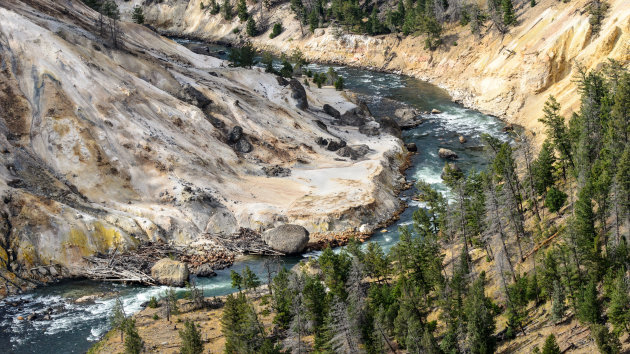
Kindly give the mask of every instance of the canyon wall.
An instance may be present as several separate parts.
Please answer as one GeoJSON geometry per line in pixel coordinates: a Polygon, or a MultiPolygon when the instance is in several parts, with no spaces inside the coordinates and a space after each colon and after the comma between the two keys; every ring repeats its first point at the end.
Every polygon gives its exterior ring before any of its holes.
{"type": "MultiPolygon", "coordinates": [[[[230,68],[221,60],[194,53],[140,25],[120,21],[118,48],[101,29],[97,13],[78,1],[33,0],[0,2],[0,259],[0,274],[8,284],[22,285],[20,278],[47,280],[55,277],[85,274],[85,258],[94,254],[134,249],[142,241],[160,241],[184,246],[209,234],[230,237],[242,227],[261,230],[287,223],[297,223],[311,231],[330,232],[374,228],[379,221],[390,218],[400,206],[397,194],[404,180],[400,172],[406,152],[400,139],[386,133],[368,137],[353,126],[345,126],[321,110],[326,103],[343,112],[361,111],[342,93],[331,88],[299,90],[302,85],[283,81],[258,69],[230,68]],[[317,138],[347,143],[350,148],[359,146],[364,155],[356,159],[341,156],[335,150],[316,143],[317,138]]],[[[370,115],[360,117],[378,127],[370,115]]]]}
{"type": "MultiPolygon", "coordinates": [[[[533,9],[528,1],[514,1],[518,24],[503,36],[487,21],[479,37],[471,34],[470,28],[457,25],[447,25],[442,44],[435,52],[424,49],[424,36],[381,35],[376,37],[341,33],[333,28],[319,29],[303,34],[286,2],[267,11],[265,16],[270,16],[269,23],[281,22],[286,30],[273,40],[269,38],[270,30],[250,40],[257,48],[274,52],[290,54],[294,48],[299,48],[309,60],[338,63],[398,72],[424,79],[448,90],[454,98],[465,105],[525,127],[540,137],[544,130],[538,120],[542,114],[542,108],[549,95],[554,95],[563,106],[563,114],[577,110],[579,96],[576,80],[580,66],[586,70],[597,68],[611,58],[627,66],[630,59],[630,7],[627,0],[609,0],[610,7],[600,33],[594,35],[588,19],[588,0],[573,0],[567,3],[554,0],[541,0],[533,9]]],[[[134,0],[120,3],[128,16],[133,5],[145,3],[147,22],[167,33],[216,41],[238,43],[244,41],[245,25],[236,18],[231,21],[223,20],[221,14],[212,15],[208,9],[201,9],[200,0],[150,2],[134,0]]],[[[251,5],[250,10],[258,20],[258,9],[251,5]]]]}

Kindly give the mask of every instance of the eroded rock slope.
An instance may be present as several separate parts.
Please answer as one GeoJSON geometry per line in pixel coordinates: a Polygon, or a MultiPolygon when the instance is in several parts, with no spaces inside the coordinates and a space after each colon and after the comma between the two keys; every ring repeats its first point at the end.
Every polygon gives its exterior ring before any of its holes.
{"type": "Polygon", "coordinates": [[[300,224],[312,232],[344,231],[387,218],[399,207],[396,192],[402,181],[399,168],[405,158],[400,139],[386,134],[369,137],[358,132],[358,127],[342,126],[321,109],[326,103],[343,112],[357,108],[343,94],[330,89],[306,89],[308,109],[298,109],[293,87],[258,69],[229,68],[223,61],[192,52],[142,26],[121,21],[119,48],[113,48],[111,41],[100,34],[97,14],[77,0],[0,1],[0,165],[1,247],[3,276],[17,283],[15,276],[45,280],[58,274],[82,275],[85,256],[130,248],[151,239],[186,245],[208,234],[232,235],[241,227],[261,230],[287,223],[300,224]],[[318,139],[362,146],[365,155],[353,161],[316,143],[318,139]]]}

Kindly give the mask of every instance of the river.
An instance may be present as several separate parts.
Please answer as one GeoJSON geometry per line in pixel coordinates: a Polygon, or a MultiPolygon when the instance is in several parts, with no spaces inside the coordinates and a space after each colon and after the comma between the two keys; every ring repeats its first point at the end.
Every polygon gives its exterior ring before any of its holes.
{"type": "MultiPolygon", "coordinates": [[[[416,128],[403,132],[403,141],[417,144],[418,153],[413,156],[411,167],[405,172],[408,180],[424,180],[440,190],[445,190],[439,175],[444,163],[436,153],[441,146],[459,153],[457,164],[465,171],[483,168],[487,162],[482,151],[480,138],[483,132],[502,139],[508,139],[502,131],[504,124],[496,118],[466,108],[452,101],[447,92],[431,84],[406,76],[340,66],[332,66],[344,79],[345,89],[366,96],[368,106],[375,116],[384,115],[393,116],[393,111],[403,103],[414,107],[421,111],[441,110],[441,114],[427,115],[424,123],[416,128]],[[458,138],[461,133],[468,141],[461,145],[458,138]]],[[[167,287],[147,287],[77,280],[63,282],[34,290],[27,294],[8,298],[0,302],[0,353],[83,353],[108,330],[108,316],[115,300],[111,298],[99,300],[91,303],[78,304],[73,301],[84,295],[119,292],[127,313],[137,312],[151,296],[159,296],[167,287]],[[49,321],[33,321],[17,320],[18,316],[25,317],[34,312],[40,312],[50,307],[54,310],[49,321]],[[11,304],[19,301],[25,302],[17,306],[11,304]]],[[[401,198],[407,201],[409,206],[401,215],[399,221],[388,227],[385,232],[378,230],[368,242],[378,242],[387,251],[398,241],[398,227],[411,224],[412,213],[420,205],[410,198],[414,192],[413,188],[402,193],[401,198]]],[[[198,286],[203,289],[205,296],[216,296],[225,295],[233,291],[230,285],[230,269],[218,271],[216,277],[199,279],[198,286]]],[[[263,274],[262,257],[243,257],[230,268],[239,271],[247,265],[259,275],[263,274]]],[[[305,257],[316,257],[319,252],[311,252],[301,256],[284,258],[286,266],[291,267],[305,257]]],[[[309,64],[307,68],[319,72],[328,71],[328,65],[309,64]]],[[[219,57],[224,56],[224,47],[210,46],[210,51],[219,57]]],[[[177,41],[185,45],[198,45],[199,43],[183,40],[177,41]]]]}

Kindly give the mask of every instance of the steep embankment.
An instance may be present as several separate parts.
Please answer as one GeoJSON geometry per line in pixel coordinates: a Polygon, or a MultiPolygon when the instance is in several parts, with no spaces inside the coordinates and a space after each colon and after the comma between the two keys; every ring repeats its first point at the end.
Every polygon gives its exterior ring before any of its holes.
{"type": "MultiPolygon", "coordinates": [[[[287,3],[271,9],[265,15],[270,16],[269,23],[282,22],[286,30],[274,39],[269,39],[270,30],[252,39],[254,45],[262,49],[290,54],[297,47],[311,60],[334,62],[394,71],[428,80],[450,91],[454,98],[469,106],[524,126],[536,134],[543,131],[538,119],[542,114],[542,106],[549,95],[555,95],[566,112],[575,111],[579,97],[574,79],[579,66],[592,70],[610,58],[628,65],[630,58],[630,7],[626,0],[609,0],[610,8],[599,35],[594,36],[588,18],[588,0],[575,0],[567,3],[554,0],[542,0],[532,9],[527,1],[515,2],[518,24],[503,36],[487,21],[480,37],[473,36],[468,26],[448,25],[443,38],[444,44],[434,52],[424,49],[424,38],[415,36],[384,35],[375,37],[348,34],[336,35],[334,29],[320,29],[302,36],[287,3]]],[[[243,40],[245,26],[236,18],[232,21],[224,21],[220,15],[211,15],[209,9],[201,10],[200,0],[185,1],[171,0],[158,3],[134,0],[130,2],[121,2],[129,16],[132,5],[145,3],[146,21],[168,33],[196,37],[214,41],[238,42],[243,40]],[[235,28],[242,30],[238,34],[232,33],[235,28]]],[[[250,11],[258,18],[257,8],[251,7],[250,11]]]]}
{"type": "Polygon", "coordinates": [[[306,89],[309,109],[297,109],[296,88],[258,69],[228,68],[223,61],[192,52],[142,26],[120,22],[119,48],[114,49],[108,35],[99,36],[98,15],[79,1],[35,0],[0,2],[0,181],[1,209],[0,274],[10,282],[22,284],[16,276],[44,280],[61,276],[85,274],[84,257],[116,248],[133,249],[139,242],[160,240],[185,245],[208,234],[232,235],[240,226],[259,230],[290,222],[303,225],[311,231],[342,231],[363,226],[369,230],[380,220],[389,218],[399,207],[397,191],[404,179],[399,172],[405,152],[400,139],[385,133],[368,137],[360,133],[357,127],[343,126],[321,110],[326,102],[341,111],[357,111],[356,106],[334,89],[306,89]],[[354,161],[315,143],[317,138],[347,142],[348,146],[362,144],[364,156],[354,161]]]}

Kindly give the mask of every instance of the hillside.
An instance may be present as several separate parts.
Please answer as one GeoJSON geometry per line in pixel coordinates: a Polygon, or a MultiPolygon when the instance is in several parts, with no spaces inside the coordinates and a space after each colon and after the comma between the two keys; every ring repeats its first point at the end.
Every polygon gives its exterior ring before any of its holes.
{"type": "MultiPolygon", "coordinates": [[[[295,95],[301,84],[293,85],[259,69],[232,68],[220,60],[194,53],[138,24],[105,20],[102,31],[97,13],[79,1],[31,1],[0,2],[0,114],[1,144],[0,193],[2,197],[2,277],[6,279],[2,292],[61,277],[86,275],[90,268],[84,256],[133,249],[143,242],[158,241],[181,247],[195,241],[212,251],[230,253],[204,236],[211,234],[231,238],[241,227],[260,231],[286,223],[300,224],[312,232],[341,232],[360,228],[367,232],[399,210],[397,192],[404,180],[400,173],[406,152],[400,139],[386,133],[369,137],[359,133],[358,128],[340,125],[321,110],[326,103],[345,113],[358,107],[334,88],[305,89],[306,97],[295,95]],[[317,138],[348,143],[349,149],[360,144],[364,155],[352,160],[316,143],[317,138]],[[117,41],[108,33],[112,27],[118,31],[117,41]],[[298,109],[297,104],[308,103],[308,108],[298,109]]],[[[373,120],[368,114],[360,119],[373,120]]]]}
{"type": "MultiPolygon", "coordinates": [[[[580,67],[590,71],[611,59],[627,64],[630,60],[630,7],[625,0],[611,0],[599,34],[595,35],[589,22],[588,0],[562,2],[554,0],[542,0],[533,8],[528,1],[514,1],[516,25],[503,35],[490,20],[484,22],[478,35],[473,35],[469,26],[462,26],[457,22],[445,22],[441,45],[434,51],[424,48],[425,35],[419,34],[404,35],[394,34],[371,36],[348,33],[335,27],[319,28],[312,33],[307,29],[303,35],[288,2],[272,2],[273,6],[266,11],[269,24],[280,22],[285,30],[278,36],[270,40],[271,25],[260,35],[249,38],[244,34],[245,23],[241,23],[237,17],[230,21],[224,20],[221,14],[213,15],[207,6],[201,10],[200,0],[151,2],[134,0],[129,2],[119,2],[127,11],[122,12],[129,16],[134,5],[143,4],[146,21],[165,33],[209,40],[236,43],[249,40],[260,49],[288,55],[298,47],[308,59],[398,72],[424,79],[448,90],[454,98],[467,106],[523,126],[536,134],[544,132],[538,121],[542,114],[542,106],[549,95],[555,95],[562,107],[562,113],[572,112],[578,107],[579,99],[575,78],[580,67]]],[[[259,15],[258,5],[249,5],[250,11],[256,20],[259,15]]]]}

